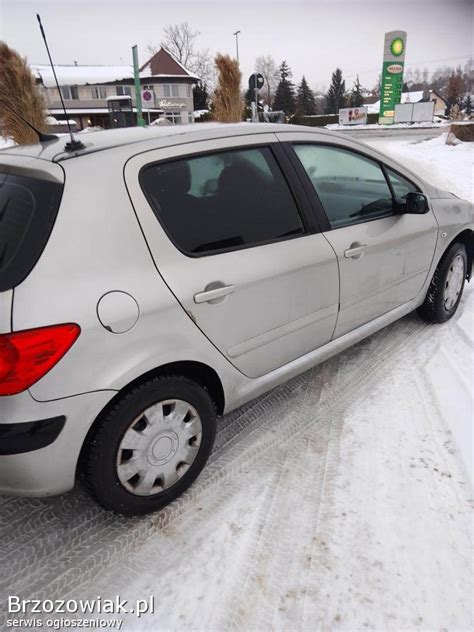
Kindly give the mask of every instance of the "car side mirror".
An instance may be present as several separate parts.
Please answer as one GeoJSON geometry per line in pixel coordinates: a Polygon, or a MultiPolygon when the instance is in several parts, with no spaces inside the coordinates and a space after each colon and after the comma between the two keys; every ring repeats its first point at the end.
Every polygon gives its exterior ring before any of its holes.
{"type": "Polygon", "coordinates": [[[405,199],[405,212],[411,214],[423,214],[427,213],[429,209],[427,197],[423,194],[418,192],[407,192],[405,199]]]}

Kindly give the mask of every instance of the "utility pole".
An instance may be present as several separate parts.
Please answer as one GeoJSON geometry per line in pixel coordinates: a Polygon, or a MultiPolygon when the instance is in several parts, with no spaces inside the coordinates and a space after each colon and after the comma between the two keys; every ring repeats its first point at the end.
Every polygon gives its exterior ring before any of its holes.
{"type": "Polygon", "coordinates": [[[134,74],[135,92],[135,96],[137,115],[137,125],[144,127],[145,123],[142,112],[141,91],[139,71],[137,45],[132,47],[133,62],[134,74]]]}
{"type": "Polygon", "coordinates": [[[236,37],[236,57],[238,63],[239,61],[239,50],[238,41],[238,37],[241,32],[242,31],[238,30],[232,34],[236,37]]]}

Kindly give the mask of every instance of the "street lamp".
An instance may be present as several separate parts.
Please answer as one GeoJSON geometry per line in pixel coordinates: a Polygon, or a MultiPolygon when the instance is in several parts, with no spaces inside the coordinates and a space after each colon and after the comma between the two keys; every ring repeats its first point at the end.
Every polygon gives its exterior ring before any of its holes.
{"type": "Polygon", "coordinates": [[[239,62],[239,53],[238,40],[238,36],[241,32],[242,31],[238,30],[232,34],[236,37],[236,54],[237,62],[239,62]]]}

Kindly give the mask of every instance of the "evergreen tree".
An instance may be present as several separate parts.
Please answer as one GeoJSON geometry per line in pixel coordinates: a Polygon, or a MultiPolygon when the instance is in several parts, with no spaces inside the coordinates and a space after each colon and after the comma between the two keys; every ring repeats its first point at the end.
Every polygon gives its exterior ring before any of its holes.
{"type": "Polygon", "coordinates": [[[209,109],[209,101],[210,99],[206,84],[200,81],[193,87],[193,94],[194,110],[200,110],[209,109]]]}
{"type": "Polygon", "coordinates": [[[279,68],[278,75],[280,77],[273,104],[273,110],[282,110],[287,114],[292,114],[295,110],[295,105],[296,107],[294,86],[291,80],[292,73],[285,60],[283,61],[279,68]]]}
{"type": "Polygon", "coordinates": [[[326,96],[326,114],[337,114],[340,108],[345,107],[346,102],[345,91],[346,93],[345,82],[342,77],[342,73],[341,69],[337,68],[332,74],[332,78],[330,87],[326,96]]]}
{"type": "Polygon", "coordinates": [[[357,78],[352,89],[350,97],[350,103],[351,107],[357,108],[363,106],[363,98],[361,90],[361,85],[359,80],[359,76],[357,74],[357,78]]]}
{"type": "Polygon", "coordinates": [[[472,111],[471,96],[469,95],[468,94],[466,98],[464,103],[465,113],[469,116],[470,116],[472,111]]]}
{"type": "Polygon", "coordinates": [[[303,115],[308,115],[315,114],[316,110],[316,104],[315,97],[313,92],[310,88],[304,76],[303,75],[301,82],[298,87],[297,92],[297,110],[298,114],[303,115]]]}

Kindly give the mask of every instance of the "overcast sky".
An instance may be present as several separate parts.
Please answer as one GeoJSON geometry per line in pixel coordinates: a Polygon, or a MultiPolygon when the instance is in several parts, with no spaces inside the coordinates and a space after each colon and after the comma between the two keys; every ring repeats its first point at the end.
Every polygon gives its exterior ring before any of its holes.
{"type": "Polygon", "coordinates": [[[241,30],[239,42],[240,61],[245,80],[253,70],[255,57],[271,53],[277,62],[286,59],[292,70],[295,83],[305,74],[311,86],[321,88],[329,84],[331,73],[337,65],[341,67],[349,88],[358,72],[363,86],[372,87],[380,71],[384,33],[391,30],[407,30],[406,66],[428,67],[431,71],[441,65],[464,65],[473,52],[473,0],[370,0],[292,1],[268,0],[203,2],[198,0],[149,1],[97,0],[93,2],[72,0],[0,0],[0,37],[34,63],[46,63],[47,59],[35,17],[36,11],[41,14],[55,63],[104,64],[131,63],[131,45],[138,44],[141,63],[146,61],[146,46],[149,42],[160,43],[163,26],[186,21],[200,32],[198,47],[235,55],[234,31],[241,30]]]}

